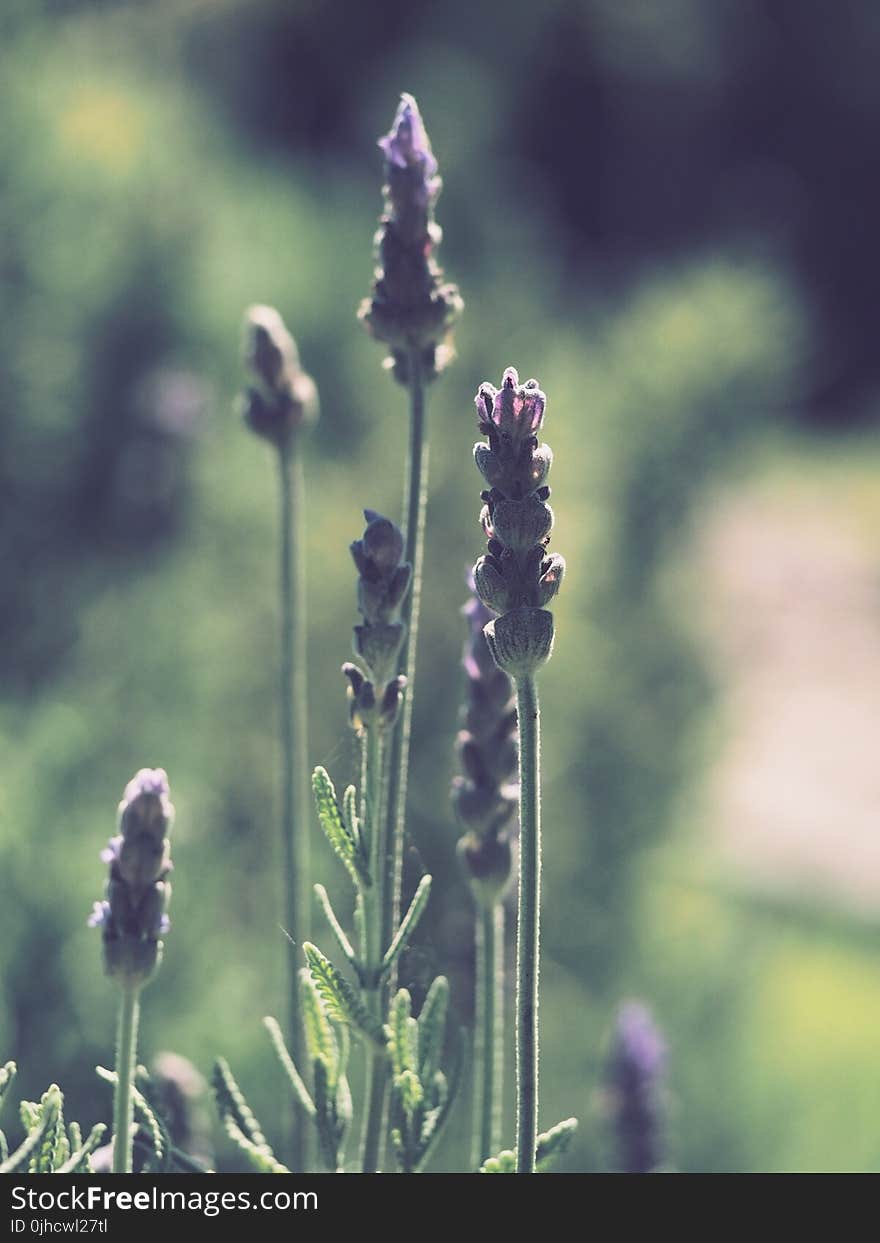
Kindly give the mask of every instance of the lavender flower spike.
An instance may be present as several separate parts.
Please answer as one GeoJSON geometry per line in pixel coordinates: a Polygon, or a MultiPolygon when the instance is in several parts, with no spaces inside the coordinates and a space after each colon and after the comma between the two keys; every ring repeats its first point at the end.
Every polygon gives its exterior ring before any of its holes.
{"type": "Polygon", "coordinates": [[[473,568],[477,592],[488,608],[501,615],[487,624],[484,632],[497,665],[514,678],[530,675],[546,661],[552,652],[554,631],[552,615],[544,608],[558,591],[566,565],[561,555],[546,552],[554,518],[548,502],[550,491],[545,482],[552,462],[552,450],[537,441],[548,401],[534,378],[521,385],[516,368],[508,367],[504,373],[500,390],[487,383],[480,385],[476,398],[479,428],[489,442],[474,445],[475,462],[489,487],[480,494],[484,504],[480,517],[487,540],[487,552],[473,568]]]}
{"type": "Polygon", "coordinates": [[[415,357],[420,377],[432,380],[452,357],[451,329],[463,306],[456,286],[442,282],[442,273],[433,255],[442,235],[434,219],[434,210],[442,185],[435,158],[415,98],[404,93],[390,132],[378,141],[385,158],[384,210],[375,242],[377,267],[371,296],[363,302],[358,314],[374,337],[392,347],[388,363],[399,382],[409,385],[415,357]]]}
{"type": "Polygon", "coordinates": [[[518,801],[516,732],[517,722],[511,679],[495,664],[483,632],[494,615],[475,594],[462,609],[469,625],[463,660],[466,677],[465,701],[457,744],[462,773],[453,780],[451,799],[460,822],[467,831],[458,844],[459,856],[477,904],[491,909],[500,899],[513,871],[509,824],[518,801]]]}
{"type": "Polygon", "coordinates": [[[170,927],[167,911],[171,890],[167,877],[172,868],[168,836],[174,817],[166,773],[161,769],[143,769],[127,784],[119,810],[119,833],[111,839],[101,858],[110,865],[104,900],[95,904],[89,924],[102,928],[105,967],[108,974],[130,987],[139,988],[153,975],[161,959],[162,937],[170,927]]]}
{"type": "Polygon", "coordinates": [[[663,1162],[663,1095],[667,1053],[665,1043],[647,1007],[632,1000],[622,1005],[618,1013],[614,1037],[608,1064],[608,1092],[609,1110],[617,1141],[619,1169],[628,1173],[649,1173],[659,1169],[663,1162]]]}

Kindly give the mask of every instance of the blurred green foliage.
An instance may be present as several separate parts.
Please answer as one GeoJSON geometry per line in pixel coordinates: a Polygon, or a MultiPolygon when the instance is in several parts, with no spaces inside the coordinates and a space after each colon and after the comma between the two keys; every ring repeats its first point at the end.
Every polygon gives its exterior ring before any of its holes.
{"type": "MultiPolygon", "coordinates": [[[[0,136],[0,371],[0,564],[4,584],[0,636],[0,837],[4,899],[0,907],[0,1051],[18,1061],[25,1095],[55,1078],[85,1125],[109,1117],[109,1091],[92,1073],[111,1047],[115,998],[85,917],[103,882],[99,859],[125,781],[144,764],[168,769],[176,808],[173,924],[160,977],[145,996],[141,1056],[171,1047],[205,1069],[225,1055],[275,1143],[280,1077],[260,1017],[280,1010],[283,984],[276,842],[274,477],[268,451],[242,430],[235,413],[240,312],[254,300],[279,305],[322,392],[322,418],[308,449],[312,757],[343,780],[357,768],[339,666],[349,654],[355,582],[347,551],[365,506],[397,513],[405,448],[405,405],[353,314],[371,279],[371,237],[380,204],[378,158],[284,158],[254,149],[189,87],[163,6],[60,6],[12,25],[0,136]]],[[[472,83],[448,55],[449,80],[428,71],[424,109],[447,182],[443,261],[467,300],[455,364],[431,392],[432,484],[407,873],[410,888],[424,866],[436,877],[430,911],[401,972],[417,1003],[437,968],[450,975],[459,1018],[470,1021],[471,909],[453,857],[458,830],[444,812],[453,763],[465,566],[480,552],[473,391],[510,363],[539,378],[550,399],[545,435],[554,450],[555,545],[569,564],[557,611],[557,654],[544,675],[546,805],[542,1126],[575,1112],[583,1120],[565,1168],[597,1169],[608,1159],[598,1101],[604,1041],[616,1002],[637,990],[653,1004],[671,1047],[674,1159],[682,1169],[871,1168],[880,1156],[874,1037],[880,1022],[880,962],[859,929],[766,908],[717,888],[703,862],[696,799],[714,687],[691,620],[699,591],[686,544],[709,484],[733,468],[794,398],[805,351],[796,296],[781,259],[717,247],[643,274],[612,297],[564,285],[565,260],[534,186],[512,203],[480,147],[472,83]]],[[[363,124],[365,147],[391,119],[399,87],[418,90],[425,52],[373,82],[363,124]]],[[[437,1162],[461,1162],[468,1109],[461,1108],[437,1162]]],[[[343,890],[333,858],[315,833],[316,879],[343,890]]]]}

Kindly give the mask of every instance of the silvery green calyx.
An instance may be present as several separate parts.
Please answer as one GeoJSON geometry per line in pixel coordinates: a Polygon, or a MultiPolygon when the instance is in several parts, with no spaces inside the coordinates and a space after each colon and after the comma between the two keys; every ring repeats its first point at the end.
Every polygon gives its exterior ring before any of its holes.
{"type": "Polygon", "coordinates": [[[607,1067],[607,1106],[616,1141],[618,1168],[627,1173],[649,1173],[659,1170],[663,1163],[664,1084],[667,1055],[665,1042],[648,1008],[640,1002],[630,1001],[620,1006],[607,1067]]]}
{"type": "Polygon", "coordinates": [[[466,680],[462,724],[456,743],[462,772],[454,778],[451,797],[458,819],[466,831],[458,846],[459,857],[475,898],[479,905],[491,907],[499,900],[511,877],[512,853],[509,828],[518,800],[517,771],[517,722],[512,680],[496,665],[483,632],[494,616],[480,599],[473,595],[463,610],[468,626],[463,659],[466,680]]]}
{"type": "Polygon", "coordinates": [[[167,878],[171,869],[169,835],[174,815],[166,773],[161,769],[142,769],[127,784],[119,810],[119,832],[110,841],[100,858],[110,866],[104,901],[96,902],[89,923],[102,929],[105,966],[108,974],[129,987],[139,988],[150,979],[162,958],[162,937],[170,927],[167,910],[172,890],[167,878]]]}
{"type": "Polygon", "coordinates": [[[243,412],[245,420],[251,430],[280,447],[286,444],[298,426],[317,416],[317,389],[311,377],[302,369],[296,344],[277,310],[269,306],[255,305],[246,310],[244,328],[244,356],[253,379],[244,396],[243,412]]]}
{"type": "Polygon", "coordinates": [[[463,306],[456,285],[444,283],[433,253],[442,236],[434,218],[434,209],[442,185],[436,161],[416,101],[411,95],[403,94],[390,132],[378,141],[385,158],[384,210],[376,237],[377,268],[371,296],[363,302],[359,313],[372,335],[392,348],[389,362],[397,379],[406,385],[410,379],[410,355],[418,355],[423,378],[434,378],[451,356],[450,331],[463,306]]]}
{"type": "Polygon", "coordinates": [[[489,441],[475,445],[475,462],[489,487],[481,493],[484,505],[480,518],[488,541],[487,552],[474,567],[475,588],[483,603],[498,616],[487,624],[484,632],[495,661],[509,675],[518,679],[532,674],[551,656],[553,641],[553,617],[545,607],[559,589],[565,566],[562,556],[546,552],[554,516],[548,502],[550,491],[545,482],[552,462],[551,450],[537,440],[546,407],[546,398],[534,378],[521,385],[515,368],[505,370],[500,390],[487,383],[481,384],[476,399],[480,430],[489,441]]]}
{"type": "Polygon", "coordinates": [[[406,679],[397,674],[401,649],[406,636],[406,627],[401,618],[401,607],[410,588],[411,566],[403,560],[404,542],[401,532],[393,522],[372,510],[364,510],[367,525],[362,538],[352,543],[351,551],[358,573],[357,600],[362,622],[354,627],[354,650],[360,664],[347,663],[342,668],[349,680],[350,707],[352,723],[358,731],[374,724],[388,729],[396,720],[406,679]]]}

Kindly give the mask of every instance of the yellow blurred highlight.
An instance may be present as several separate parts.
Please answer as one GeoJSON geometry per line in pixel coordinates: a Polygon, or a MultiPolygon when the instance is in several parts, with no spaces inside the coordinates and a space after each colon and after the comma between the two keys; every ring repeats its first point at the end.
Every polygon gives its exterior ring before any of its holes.
{"type": "Polygon", "coordinates": [[[88,161],[112,175],[122,177],[131,172],[143,148],[146,125],[143,112],[130,96],[110,88],[90,85],[78,91],[59,116],[57,132],[64,155],[88,161]]]}

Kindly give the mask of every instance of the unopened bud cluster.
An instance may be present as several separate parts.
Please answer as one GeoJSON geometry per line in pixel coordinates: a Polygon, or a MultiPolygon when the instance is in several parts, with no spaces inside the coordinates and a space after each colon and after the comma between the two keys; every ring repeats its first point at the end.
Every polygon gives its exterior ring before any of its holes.
{"type": "Polygon", "coordinates": [[[162,940],[170,925],[167,912],[172,890],[167,878],[171,870],[169,834],[174,816],[166,773],[161,769],[141,769],[127,785],[119,809],[118,834],[111,839],[100,858],[110,865],[104,900],[95,903],[89,923],[102,929],[104,957],[107,973],[129,986],[139,987],[150,978],[161,960],[162,940]]]}
{"type": "Polygon", "coordinates": [[[243,406],[244,418],[251,430],[279,447],[286,445],[298,426],[317,415],[317,391],[313,379],[301,368],[297,346],[278,312],[270,306],[254,305],[245,314],[244,355],[254,381],[245,392],[243,406]]]}
{"type": "Polygon", "coordinates": [[[450,331],[463,306],[457,287],[442,280],[443,273],[433,256],[442,234],[434,219],[434,208],[442,186],[437,164],[415,98],[404,93],[390,132],[378,142],[385,156],[385,208],[375,240],[377,266],[372,295],[363,302],[359,313],[373,336],[391,347],[389,363],[400,383],[409,383],[409,358],[414,351],[419,357],[422,374],[429,379],[435,376],[452,355],[450,331]]]}
{"type": "Polygon", "coordinates": [[[480,518],[488,541],[487,552],[474,567],[475,587],[483,603],[499,616],[486,625],[484,632],[496,664],[513,678],[529,676],[550,657],[553,641],[553,617],[545,607],[558,591],[566,564],[561,556],[546,552],[554,520],[546,481],[552,461],[552,451],[536,439],[544,417],[546,398],[533,378],[521,386],[516,369],[506,369],[500,390],[487,383],[481,384],[476,400],[480,431],[488,438],[488,444],[478,443],[474,450],[475,462],[489,487],[480,494],[484,504],[480,518]]]}
{"type": "Polygon", "coordinates": [[[517,718],[511,679],[494,662],[483,632],[493,615],[476,596],[472,596],[463,610],[468,624],[463,663],[466,677],[465,700],[457,746],[462,773],[453,780],[452,801],[458,817],[466,832],[458,844],[459,857],[477,902],[489,908],[499,900],[510,879],[512,868],[510,822],[518,801],[517,770],[517,718]]]}
{"type": "Polygon", "coordinates": [[[372,510],[365,510],[366,528],[362,537],[351,545],[351,553],[358,571],[357,602],[363,621],[354,628],[354,650],[360,662],[343,665],[343,671],[348,678],[351,720],[358,731],[371,726],[390,727],[396,719],[405,686],[405,678],[397,674],[401,650],[406,636],[406,627],[401,618],[401,607],[410,588],[412,566],[403,560],[404,542],[402,533],[393,522],[372,510]]]}

